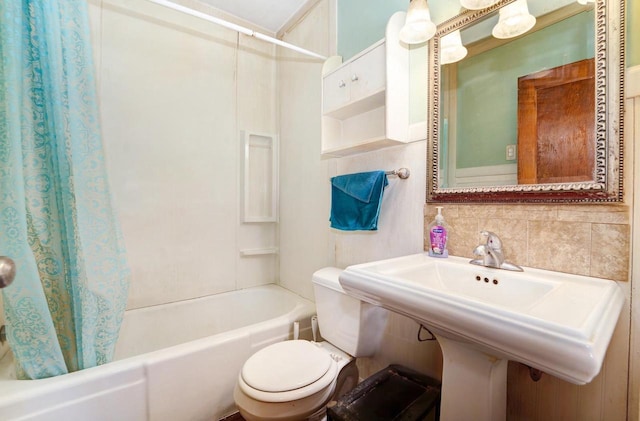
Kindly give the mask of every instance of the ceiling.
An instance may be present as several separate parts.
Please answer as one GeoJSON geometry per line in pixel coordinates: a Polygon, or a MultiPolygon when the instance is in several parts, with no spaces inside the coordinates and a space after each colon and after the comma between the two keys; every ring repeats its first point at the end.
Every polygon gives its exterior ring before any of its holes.
{"type": "Polygon", "coordinates": [[[202,2],[210,5],[222,11],[240,18],[264,29],[272,33],[276,33],[300,10],[314,0],[199,0],[202,2]]]}

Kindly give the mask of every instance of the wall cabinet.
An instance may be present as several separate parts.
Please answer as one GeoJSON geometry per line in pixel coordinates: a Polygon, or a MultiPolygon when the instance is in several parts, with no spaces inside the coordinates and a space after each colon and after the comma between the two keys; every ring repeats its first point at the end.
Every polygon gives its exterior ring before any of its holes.
{"type": "Polygon", "coordinates": [[[343,64],[341,57],[336,56],[328,58],[323,67],[322,94],[322,129],[321,152],[324,157],[339,157],[409,142],[409,48],[399,42],[398,33],[404,22],[406,14],[401,11],[392,16],[387,25],[385,38],[371,46],[343,64]]]}
{"type": "Polygon", "coordinates": [[[325,116],[336,118],[347,118],[372,108],[384,105],[386,81],[385,54],[386,49],[384,39],[349,62],[324,77],[323,86],[323,112],[325,116]]]}

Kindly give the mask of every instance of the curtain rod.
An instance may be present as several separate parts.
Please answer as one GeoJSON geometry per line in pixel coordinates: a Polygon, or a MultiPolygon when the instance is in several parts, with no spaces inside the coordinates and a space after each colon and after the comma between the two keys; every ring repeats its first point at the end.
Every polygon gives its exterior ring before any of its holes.
{"type": "Polygon", "coordinates": [[[294,45],[252,30],[247,28],[227,21],[180,5],[166,0],[146,0],[153,3],[181,12],[210,22],[238,32],[267,42],[275,44],[318,59],[326,60],[327,57],[321,55],[294,45]]]}

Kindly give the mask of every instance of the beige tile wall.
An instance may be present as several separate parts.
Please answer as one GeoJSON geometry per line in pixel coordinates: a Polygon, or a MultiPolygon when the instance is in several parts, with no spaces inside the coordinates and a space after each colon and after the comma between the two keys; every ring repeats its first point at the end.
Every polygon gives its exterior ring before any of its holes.
{"type": "MultiPolygon", "coordinates": [[[[449,254],[472,258],[472,251],[481,241],[480,230],[494,231],[503,240],[503,250],[507,260],[518,265],[611,279],[618,281],[627,281],[629,276],[630,222],[630,206],[613,204],[591,205],[485,204],[443,204],[443,213],[450,228],[448,246],[449,254]]],[[[425,250],[428,249],[428,226],[437,212],[435,207],[440,205],[430,203],[425,205],[425,250]]]]}

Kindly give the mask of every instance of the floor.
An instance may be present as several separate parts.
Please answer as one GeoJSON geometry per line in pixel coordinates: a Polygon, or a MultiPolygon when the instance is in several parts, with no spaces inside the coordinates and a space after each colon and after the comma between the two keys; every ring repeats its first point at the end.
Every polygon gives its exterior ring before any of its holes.
{"type": "Polygon", "coordinates": [[[233,414],[218,421],[245,421],[243,417],[239,414],[241,413],[237,413],[233,414]]]}

